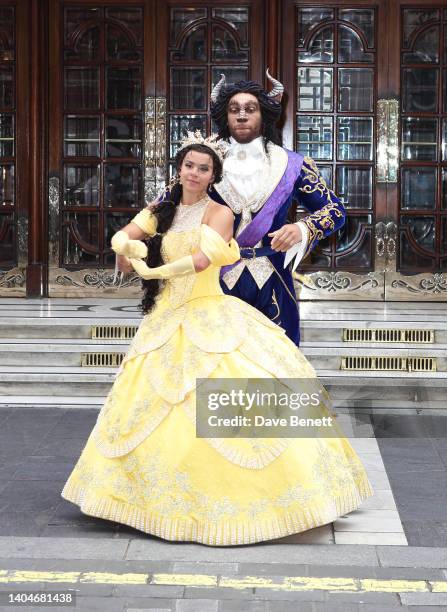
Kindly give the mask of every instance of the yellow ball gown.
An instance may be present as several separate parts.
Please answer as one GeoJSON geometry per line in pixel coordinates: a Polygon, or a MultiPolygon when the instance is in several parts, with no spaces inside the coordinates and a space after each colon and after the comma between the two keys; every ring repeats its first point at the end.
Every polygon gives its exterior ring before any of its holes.
{"type": "MultiPolygon", "coordinates": [[[[151,312],[143,318],[85,447],[62,491],[62,497],[78,505],[83,513],[125,524],[167,540],[192,541],[214,546],[248,544],[282,537],[332,522],[338,517],[356,509],[372,492],[365,470],[354,450],[342,434],[336,438],[250,438],[196,438],[195,414],[196,378],[316,379],[315,371],[284,331],[251,306],[222,292],[219,281],[219,267],[239,260],[237,242],[226,243],[219,234],[201,222],[204,207],[192,205],[185,223],[175,223],[163,238],[162,251],[165,262],[193,253],[200,246],[211,260],[211,265],[200,273],[175,277],[166,281],[151,312]]],[[[322,405],[321,414],[329,414],[322,405]]]]}

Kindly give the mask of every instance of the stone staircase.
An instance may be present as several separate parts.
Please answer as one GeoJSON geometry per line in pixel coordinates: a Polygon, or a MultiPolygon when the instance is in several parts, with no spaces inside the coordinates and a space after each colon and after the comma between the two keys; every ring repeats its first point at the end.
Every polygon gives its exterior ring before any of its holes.
{"type": "MultiPolygon", "coordinates": [[[[302,351],[311,362],[333,398],[335,407],[419,409],[441,408],[447,405],[447,327],[444,304],[415,305],[341,302],[307,303],[301,305],[302,351]]],[[[130,300],[123,304],[117,300],[26,300],[0,300],[0,404],[11,406],[29,405],[101,407],[117,370],[117,365],[111,367],[106,364],[118,364],[128,345],[129,339],[108,338],[119,327],[124,327],[128,337],[141,320],[135,302],[130,300]]]]}

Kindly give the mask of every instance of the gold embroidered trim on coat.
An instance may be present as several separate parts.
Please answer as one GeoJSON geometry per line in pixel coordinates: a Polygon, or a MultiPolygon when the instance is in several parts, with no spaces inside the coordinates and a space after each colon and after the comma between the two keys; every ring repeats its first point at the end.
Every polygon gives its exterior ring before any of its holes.
{"type": "Polygon", "coordinates": [[[309,237],[307,247],[302,259],[307,257],[314,247],[316,241],[321,241],[324,237],[324,229],[334,230],[335,223],[331,213],[332,211],[336,217],[344,216],[339,207],[339,202],[332,200],[336,197],[334,192],[328,186],[325,180],[319,171],[313,159],[306,156],[302,168],[306,178],[310,184],[306,184],[299,188],[299,191],[308,194],[318,191],[322,197],[324,197],[329,202],[319,210],[299,220],[305,223],[309,231],[309,237]],[[320,226],[315,225],[319,222],[320,226]]]}

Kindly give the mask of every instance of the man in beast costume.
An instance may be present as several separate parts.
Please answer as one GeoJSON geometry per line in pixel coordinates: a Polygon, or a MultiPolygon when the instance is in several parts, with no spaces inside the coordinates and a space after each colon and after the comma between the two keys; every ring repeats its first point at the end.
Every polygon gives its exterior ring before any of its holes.
{"type": "Polygon", "coordinates": [[[221,287],[227,293],[240,298],[257,308],[270,319],[284,328],[287,334],[295,343],[299,345],[299,312],[291,273],[319,242],[343,226],[345,219],[345,210],[339,199],[327,185],[312,159],[281,147],[279,134],[276,126],[281,113],[281,99],[284,88],[280,82],[270,76],[267,69],[267,76],[274,86],[269,93],[253,81],[242,81],[227,87],[224,74],[211,93],[211,115],[218,128],[220,138],[229,142],[224,164],[223,180],[212,188],[211,197],[232,209],[235,215],[234,233],[241,250],[242,260],[221,269],[221,287]],[[294,199],[310,213],[297,223],[288,223],[287,216],[294,199]]]}

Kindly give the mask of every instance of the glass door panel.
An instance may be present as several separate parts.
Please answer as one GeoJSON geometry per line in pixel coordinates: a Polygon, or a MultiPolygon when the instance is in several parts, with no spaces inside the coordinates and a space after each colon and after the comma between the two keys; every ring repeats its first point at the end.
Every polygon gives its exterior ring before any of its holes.
{"type": "Polygon", "coordinates": [[[210,93],[213,85],[220,79],[220,74],[225,73],[227,82],[231,83],[240,80],[249,79],[253,69],[251,57],[253,46],[253,28],[259,16],[252,2],[240,8],[237,3],[220,8],[213,1],[197,9],[181,7],[166,7],[170,42],[167,69],[170,77],[166,84],[167,96],[167,114],[168,170],[170,177],[174,171],[173,160],[181,140],[186,134],[187,130],[197,130],[209,134],[212,128],[209,116],[210,93]]]}
{"type": "Polygon", "coordinates": [[[18,7],[13,3],[0,4],[0,296],[24,296],[26,290],[27,236],[26,216],[20,207],[16,185],[17,177],[18,150],[17,123],[19,119],[17,93],[18,72],[17,51],[17,25],[18,7]]]}
{"type": "MultiPolygon", "coordinates": [[[[147,202],[151,202],[166,184],[178,146],[188,129],[210,133],[209,107],[211,87],[224,71],[229,82],[251,78],[262,79],[263,32],[261,0],[249,0],[242,6],[236,2],[201,2],[200,7],[183,3],[177,6],[173,1],[137,0],[130,5],[116,0],[93,0],[82,4],[49,0],[51,17],[50,38],[50,114],[54,119],[50,129],[49,228],[49,291],[52,296],[118,295],[114,285],[114,255],[109,246],[111,236],[121,227],[147,202]]],[[[140,280],[136,277],[127,277],[119,295],[140,295],[140,280]]],[[[3,128],[10,131],[13,124],[9,118],[3,128]]],[[[9,94],[5,85],[5,97],[9,94]]]]}
{"type": "MultiPolygon", "coordinates": [[[[110,248],[110,237],[143,206],[144,86],[144,21],[148,14],[143,1],[140,5],[114,7],[100,1],[84,7],[54,2],[53,41],[59,40],[62,52],[60,60],[53,58],[53,74],[60,75],[52,84],[51,101],[58,124],[54,129],[55,149],[51,163],[50,182],[50,295],[87,294],[91,291],[113,291],[113,273],[114,255],[110,248]],[[59,29],[60,39],[55,38],[59,29]]],[[[128,281],[132,290],[139,288],[139,280],[128,281]]]]}
{"type": "Polygon", "coordinates": [[[444,3],[414,2],[409,3],[399,2],[394,3],[391,17],[399,34],[398,43],[393,48],[394,54],[390,76],[390,88],[400,94],[401,103],[400,126],[400,168],[398,188],[389,202],[390,215],[395,221],[397,229],[397,245],[395,258],[386,275],[386,299],[411,300],[445,300],[447,296],[447,280],[444,275],[447,270],[446,239],[447,210],[445,204],[446,183],[447,73],[446,41],[447,37],[447,12],[439,5],[444,3]]]}
{"type": "MultiPolygon", "coordinates": [[[[385,56],[383,45],[378,45],[378,40],[383,40],[385,33],[378,30],[386,4],[385,0],[376,4],[354,3],[347,9],[343,3],[321,1],[309,7],[292,0],[285,0],[283,4],[284,32],[288,32],[283,40],[283,54],[291,56],[287,49],[295,49],[295,66],[291,62],[283,64],[285,85],[290,99],[284,131],[284,144],[306,156],[313,158],[324,177],[344,203],[348,216],[345,226],[334,236],[322,242],[301,265],[302,276],[297,286],[301,298],[340,299],[382,299],[384,291],[384,273],[382,267],[377,265],[375,247],[375,227],[378,211],[384,200],[384,193],[376,184],[376,110],[379,93],[384,84],[379,68],[385,56]]],[[[296,218],[306,214],[305,210],[297,208],[296,218]]]]}

